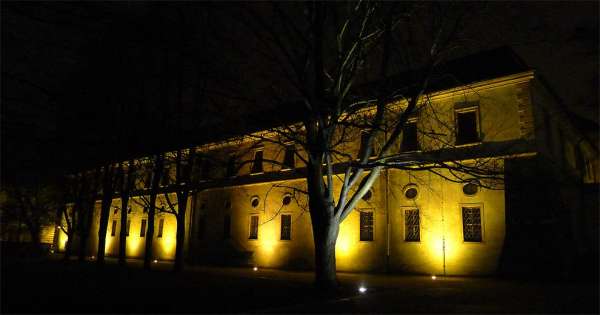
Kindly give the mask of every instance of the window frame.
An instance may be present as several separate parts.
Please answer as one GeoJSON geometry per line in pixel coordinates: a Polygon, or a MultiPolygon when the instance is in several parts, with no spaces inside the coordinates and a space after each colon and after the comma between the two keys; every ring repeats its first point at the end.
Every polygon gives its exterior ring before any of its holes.
{"type": "Polygon", "coordinates": [[[111,232],[110,236],[112,237],[116,236],[117,222],[117,220],[115,219],[112,220],[111,232]]]}
{"type": "Polygon", "coordinates": [[[253,157],[252,162],[250,166],[250,175],[255,175],[264,174],[264,147],[256,148],[253,152],[253,157]],[[260,171],[255,171],[255,166],[257,162],[257,154],[260,153],[260,171]]]}
{"type": "Polygon", "coordinates": [[[290,213],[282,213],[280,216],[280,241],[291,241],[292,239],[292,214],[290,213]],[[289,229],[288,235],[289,233],[289,238],[283,238],[284,234],[283,235],[284,227],[284,222],[283,218],[284,216],[289,217],[289,229]]]}
{"type": "Polygon", "coordinates": [[[296,167],[296,151],[297,149],[294,143],[288,143],[284,144],[284,155],[282,163],[282,167],[281,170],[285,171],[295,169],[296,167]],[[292,165],[285,164],[288,157],[288,152],[291,152],[291,155],[292,165]],[[288,148],[292,148],[291,150],[288,148]]]}
{"type": "Polygon", "coordinates": [[[402,140],[400,146],[400,152],[402,153],[417,152],[421,151],[421,148],[418,135],[418,120],[415,118],[408,120],[405,125],[402,134],[402,140]],[[415,148],[406,150],[407,149],[403,148],[405,144],[405,138],[404,138],[406,134],[405,132],[408,125],[414,125],[415,133],[415,148]]]}
{"type": "Polygon", "coordinates": [[[254,213],[249,215],[248,228],[248,233],[247,233],[249,242],[250,241],[257,241],[259,238],[259,232],[260,218],[259,214],[254,213]],[[256,230],[255,237],[251,237],[253,236],[252,231],[253,233],[253,229],[252,225],[253,225],[252,221],[255,216],[256,218],[256,230]]]}
{"type": "Polygon", "coordinates": [[[403,223],[404,235],[404,242],[409,243],[421,243],[421,233],[420,233],[422,225],[421,224],[421,216],[420,209],[416,207],[404,207],[402,208],[403,212],[403,217],[404,225],[403,223]],[[409,240],[407,237],[407,218],[406,213],[409,211],[415,211],[417,212],[418,226],[418,239],[416,240],[409,240]]]}
{"type": "Polygon", "coordinates": [[[374,209],[370,208],[366,208],[368,209],[359,209],[359,242],[374,242],[375,240],[375,213],[374,209]],[[371,216],[371,234],[370,232],[371,238],[369,239],[363,239],[363,232],[362,234],[363,226],[363,222],[362,218],[363,214],[370,214],[371,216]]]}
{"type": "Polygon", "coordinates": [[[485,225],[484,208],[482,203],[459,203],[459,213],[461,220],[461,235],[463,244],[481,244],[485,243],[485,225]],[[464,236],[465,226],[463,208],[479,208],[480,226],[480,241],[469,241],[465,240],[465,234],[464,236]]]}
{"type": "Polygon", "coordinates": [[[140,238],[141,238],[146,236],[147,228],[147,219],[141,219],[140,232],[140,238]]]}
{"type": "Polygon", "coordinates": [[[478,104],[459,107],[455,104],[454,113],[454,124],[455,128],[454,137],[455,135],[454,143],[456,147],[465,146],[476,145],[482,142],[481,122],[479,103],[478,104]],[[475,118],[475,130],[477,137],[476,141],[471,142],[459,143],[459,115],[469,113],[473,111],[475,118]]]}
{"type": "Polygon", "coordinates": [[[157,238],[162,238],[163,236],[165,220],[164,218],[159,218],[159,222],[157,234],[157,238]]]}

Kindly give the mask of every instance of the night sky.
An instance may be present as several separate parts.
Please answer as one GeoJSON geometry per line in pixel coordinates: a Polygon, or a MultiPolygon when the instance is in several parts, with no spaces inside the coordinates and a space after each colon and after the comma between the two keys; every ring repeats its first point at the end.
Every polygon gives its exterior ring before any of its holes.
{"type": "MultiPolygon", "coordinates": [[[[1,121],[2,179],[9,182],[54,175],[84,167],[90,167],[105,159],[117,160],[161,150],[183,147],[242,131],[249,126],[248,119],[269,112],[274,106],[261,101],[261,67],[254,45],[234,16],[240,6],[234,2],[217,5],[202,3],[183,3],[170,4],[134,2],[76,3],[35,2],[29,3],[3,1],[1,38],[2,94],[1,121]],[[239,95],[230,94],[231,89],[240,91],[239,95]]],[[[546,78],[573,114],[598,122],[598,2],[593,2],[536,3],[482,3],[480,10],[466,22],[462,55],[505,45],[511,46],[529,65],[546,78]]]]}

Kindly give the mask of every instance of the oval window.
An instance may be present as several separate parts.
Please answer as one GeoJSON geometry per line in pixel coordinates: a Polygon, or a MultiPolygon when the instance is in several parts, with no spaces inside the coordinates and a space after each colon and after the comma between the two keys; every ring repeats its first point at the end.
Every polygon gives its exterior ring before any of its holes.
{"type": "Polygon", "coordinates": [[[259,204],[260,201],[258,197],[253,197],[251,200],[251,206],[254,208],[256,208],[259,204]]]}
{"type": "Polygon", "coordinates": [[[479,188],[478,184],[473,182],[469,183],[467,183],[467,184],[463,186],[463,190],[464,194],[468,196],[472,196],[474,195],[478,192],[479,188]]]}
{"type": "Polygon", "coordinates": [[[417,189],[415,187],[411,187],[405,190],[405,197],[408,199],[415,199],[417,197],[418,193],[417,189]]]}
{"type": "Polygon", "coordinates": [[[290,204],[292,199],[290,195],[286,195],[284,196],[282,201],[283,205],[288,205],[290,204]]]}
{"type": "Polygon", "coordinates": [[[365,201],[369,201],[372,197],[372,190],[367,191],[363,196],[362,199],[365,201]]]}

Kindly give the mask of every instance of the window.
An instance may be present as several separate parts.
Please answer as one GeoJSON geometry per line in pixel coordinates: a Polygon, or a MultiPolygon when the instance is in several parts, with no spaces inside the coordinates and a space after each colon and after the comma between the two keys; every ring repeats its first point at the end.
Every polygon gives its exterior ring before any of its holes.
{"type": "Polygon", "coordinates": [[[126,236],[129,236],[130,227],[131,223],[131,220],[127,220],[126,229],[126,236]]]}
{"type": "Polygon", "coordinates": [[[115,236],[116,234],[116,230],[117,222],[118,221],[114,220],[112,222],[111,232],[111,236],[115,236]]]}
{"type": "Polygon", "coordinates": [[[479,207],[462,207],[463,229],[463,236],[465,242],[482,242],[481,216],[481,212],[479,207]]]}
{"type": "Polygon", "coordinates": [[[291,240],[291,215],[287,214],[282,214],[281,217],[281,235],[280,239],[283,240],[291,240]]]}
{"type": "Polygon", "coordinates": [[[230,238],[231,222],[231,218],[229,214],[226,214],[224,217],[223,233],[223,237],[224,239],[228,239],[230,238]]]}
{"type": "Polygon", "coordinates": [[[263,151],[261,150],[257,150],[259,151],[255,151],[254,155],[254,159],[252,164],[251,173],[252,174],[262,173],[263,171],[263,151]]]}
{"type": "Polygon", "coordinates": [[[401,147],[401,151],[404,152],[416,151],[419,150],[419,146],[417,136],[417,126],[416,122],[408,122],[405,126],[403,132],[401,147]]]}
{"type": "Polygon", "coordinates": [[[372,190],[369,190],[363,195],[362,200],[367,201],[371,200],[372,198],[372,194],[373,196],[372,190]]]}
{"type": "Polygon", "coordinates": [[[258,215],[254,215],[250,216],[250,224],[249,239],[258,239],[258,223],[259,219],[258,215]]]}
{"type": "Polygon", "coordinates": [[[404,195],[406,199],[411,200],[416,199],[418,195],[418,191],[416,185],[412,184],[410,184],[406,186],[404,190],[404,195]]]}
{"type": "Polygon", "coordinates": [[[162,173],[161,182],[161,186],[167,186],[170,184],[171,180],[169,170],[169,168],[165,168],[163,175],[162,173]]]}
{"type": "Polygon", "coordinates": [[[212,162],[208,159],[204,159],[202,164],[201,173],[201,178],[204,179],[208,179],[210,178],[210,174],[212,167],[212,162]]]}
{"type": "Polygon", "coordinates": [[[164,218],[161,218],[159,221],[159,225],[157,237],[160,238],[162,238],[163,234],[164,224],[164,218]]]}
{"type": "Polygon", "coordinates": [[[460,111],[456,112],[456,143],[457,145],[473,143],[480,141],[479,136],[477,118],[477,110],[475,109],[464,111],[460,111]]]}
{"type": "Polygon", "coordinates": [[[360,214],[360,241],[373,241],[373,212],[369,211],[361,211],[360,214]]]}
{"type": "Polygon", "coordinates": [[[146,219],[142,219],[141,224],[140,237],[145,237],[146,231],[146,224],[147,220],[146,219]]]}
{"type": "Polygon", "coordinates": [[[227,177],[233,177],[237,175],[236,168],[236,157],[234,156],[232,156],[228,158],[226,173],[227,177]]]}
{"type": "Polygon", "coordinates": [[[253,196],[251,199],[251,206],[254,208],[258,207],[258,206],[260,202],[260,198],[257,196],[253,196]]]}
{"type": "Polygon", "coordinates": [[[463,193],[468,196],[473,196],[478,193],[479,188],[478,184],[475,182],[471,182],[466,184],[463,186],[463,193]]]}
{"type": "MultiPolygon", "coordinates": [[[[361,151],[367,146],[370,134],[369,132],[363,132],[365,131],[361,132],[361,140],[360,149],[361,151]]],[[[372,157],[376,156],[375,148],[374,144],[375,140],[374,138],[372,143],[370,147],[371,151],[369,156],[372,157]]]]}
{"type": "Polygon", "coordinates": [[[295,146],[294,144],[290,144],[285,146],[285,152],[283,164],[283,169],[294,169],[295,167],[295,146]]]}
{"type": "Polygon", "coordinates": [[[409,210],[405,210],[405,241],[412,242],[420,242],[420,224],[419,213],[418,209],[411,209],[409,210]]]}
{"type": "Polygon", "coordinates": [[[148,189],[151,188],[152,175],[153,173],[152,169],[148,167],[144,175],[144,188],[148,189]]]}

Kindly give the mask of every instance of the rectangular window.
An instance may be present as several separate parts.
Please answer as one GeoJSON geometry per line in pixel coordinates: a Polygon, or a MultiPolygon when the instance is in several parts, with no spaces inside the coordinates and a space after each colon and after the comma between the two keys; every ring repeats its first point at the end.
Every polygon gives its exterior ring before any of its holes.
{"type": "Polygon", "coordinates": [[[146,231],[146,221],[147,223],[146,219],[142,219],[141,224],[140,237],[145,237],[146,231]]]}
{"type": "Polygon", "coordinates": [[[253,164],[252,165],[251,174],[262,173],[263,171],[263,151],[261,150],[257,151],[255,151],[254,156],[253,164]]]}
{"type": "Polygon", "coordinates": [[[477,118],[477,110],[471,110],[467,111],[456,112],[456,144],[459,145],[464,144],[475,143],[480,141],[479,136],[477,118]]]}
{"type": "Polygon", "coordinates": [[[254,215],[250,216],[250,224],[249,239],[258,239],[258,228],[259,216],[257,215],[254,215]]]}
{"type": "Polygon", "coordinates": [[[126,231],[126,236],[129,236],[130,227],[131,223],[131,220],[127,220],[126,231]]]}
{"type": "Polygon", "coordinates": [[[463,229],[463,236],[465,242],[482,242],[481,216],[481,212],[479,207],[462,207],[463,229]]]}
{"type": "Polygon", "coordinates": [[[295,151],[296,153],[295,145],[291,144],[285,146],[285,152],[283,164],[283,169],[294,169],[295,167],[295,151]]]}
{"type": "Polygon", "coordinates": [[[167,186],[170,184],[171,180],[169,170],[169,168],[165,168],[161,178],[161,186],[167,186]]]}
{"type": "Polygon", "coordinates": [[[417,126],[416,122],[408,122],[404,127],[402,139],[401,150],[402,152],[406,152],[415,151],[419,150],[419,146],[417,136],[417,126]]]}
{"type": "Polygon", "coordinates": [[[291,240],[291,215],[287,214],[282,214],[281,217],[281,235],[280,239],[283,240],[291,240]]]}
{"type": "Polygon", "coordinates": [[[361,211],[360,214],[360,241],[373,241],[373,212],[369,211],[361,211]]]}
{"type": "Polygon", "coordinates": [[[414,242],[420,241],[420,224],[419,213],[418,209],[411,209],[409,210],[405,210],[405,241],[414,242]]]}
{"type": "Polygon", "coordinates": [[[228,213],[224,218],[223,233],[223,238],[225,239],[229,239],[231,235],[231,217],[228,213]]]}
{"type": "Polygon", "coordinates": [[[159,225],[157,237],[160,238],[162,238],[163,234],[164,224],[164,218],[161,218],[159,221],[159,225]]]}
{"type": "Polygon", "coordinates": [[[116,234],[116,230],[117,222],[118,221],[114,220],[112,222],[111,232],[111,236],[115,236],[116,234]]]}
{"type": "MultiPolygon", "coordinates": [[[[370,134],[369,132],[361,132],[361,141],[360,148],[361,152],[367,145],[370,134]]],[[[375,148],[374,144],[375,140],[374,138],[372,143],[370,147],[371,151],[369,156],[372,157],[376,156],[375,148]]]]}
{"type": "Polygon", "coordinates": [[[212,162],[208,159],[204,159],[202,164],[201,173],[201,178],[204,179],[209,179],[212,167],[212,162]]]}
{"type": "Polygon", "coordinates": [[[233,156],[228,159],[226,173],[228,178],[229,177],[233,177],[237,175],[236,168],[236,157],[233,156]]]}

